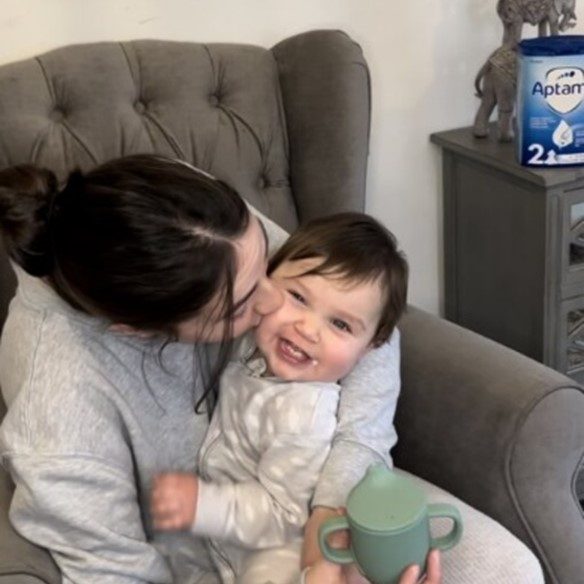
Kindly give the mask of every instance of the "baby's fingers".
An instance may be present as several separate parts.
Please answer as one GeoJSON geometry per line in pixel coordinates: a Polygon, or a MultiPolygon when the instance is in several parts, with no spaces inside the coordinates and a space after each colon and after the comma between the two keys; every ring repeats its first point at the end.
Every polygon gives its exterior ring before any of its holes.
{"type": "Polygon", "coordinates": [[[162,498],[152,503],[151,510],[153,520],[153,524],[156,529],[181,529],[186,527],[183,515],[177,502],[171,499],[162,498]]]}
{"type": "Polygon", "coordinates": [[[179,515],[173,514],[163,515],[154,516],[153,524],[155,529],[160,530],[178,530],[186,528],[184,524],[179,515]]]}

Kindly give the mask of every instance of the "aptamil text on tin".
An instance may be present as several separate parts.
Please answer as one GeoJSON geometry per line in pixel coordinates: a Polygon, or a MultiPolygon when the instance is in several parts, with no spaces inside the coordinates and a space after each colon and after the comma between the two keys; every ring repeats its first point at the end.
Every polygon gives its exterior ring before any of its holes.
{"type": "Polygon", "coordinates": [[[524,165],[544,167],[570,166],[584,164],[584,36],[554,36],[525,40],[519,44],[519,58],[517,104],[517,140],[519,161],[524,165]]]}

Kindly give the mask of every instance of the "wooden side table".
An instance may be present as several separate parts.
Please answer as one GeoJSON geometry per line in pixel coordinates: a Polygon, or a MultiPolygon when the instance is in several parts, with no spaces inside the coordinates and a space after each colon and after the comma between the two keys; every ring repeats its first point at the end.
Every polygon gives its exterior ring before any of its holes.
{"type": "Polygon", "coordinates": [[[479,139],[473,137],[470,127],[432,134],[431,141],[442,148],[443,166],[446,318],[500,342],[584,382],[584,166],[541,171],[517,164],[514,144],[499,143],[494,137],[479,139]]]}

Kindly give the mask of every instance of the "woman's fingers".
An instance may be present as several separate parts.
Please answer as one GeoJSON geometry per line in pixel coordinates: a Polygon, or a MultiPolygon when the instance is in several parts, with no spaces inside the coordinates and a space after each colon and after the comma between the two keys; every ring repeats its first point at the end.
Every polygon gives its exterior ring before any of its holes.
{"type": "Polygon", "coordinates": [[[427,561],[427,576],[425,582],[427,584],[439,584],[442,582],[441,559],[440,551],[435,549],[430,551],[427,561]]]}
{"type": "MultiPolygon", "coordinates": [[[[426,584],[442,584],[441,562],[439,550],[431,550],[427,558],[427,570],[426,575],[423,581],[426,584]]],[[[411,565],[403,573],[398,584],[417,584],[420,577],[420,568],[416,565],[411,565]]]]}
{"type": "Polygon", "coordinates": [[[417,584],[420,574],[420,568],[416,565],[412,565],[407,568],[403,573],[399,580],[399,584],[417,584]]]}

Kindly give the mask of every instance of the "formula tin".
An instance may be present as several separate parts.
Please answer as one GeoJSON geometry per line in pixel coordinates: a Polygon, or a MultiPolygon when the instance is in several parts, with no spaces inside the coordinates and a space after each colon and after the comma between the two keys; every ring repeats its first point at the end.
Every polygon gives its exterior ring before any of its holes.
{"type": "Polygon", "coordinates": [[[584,36],[553,36],[526,40],[519,43],[519,59],[517,101],[517,141],[519,162],[523,165],[545,167],[558,167],[584,164],[584,36]]]}

